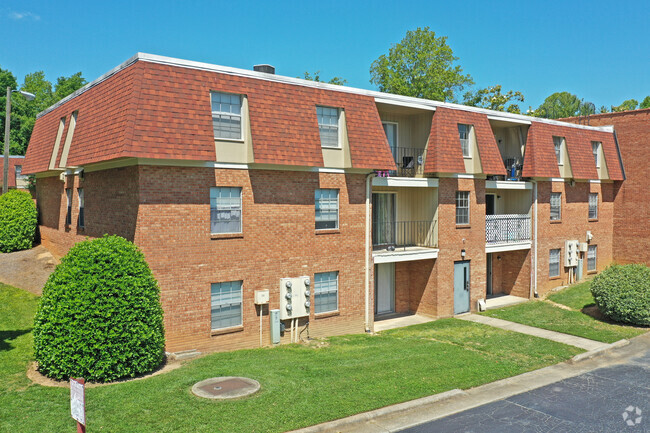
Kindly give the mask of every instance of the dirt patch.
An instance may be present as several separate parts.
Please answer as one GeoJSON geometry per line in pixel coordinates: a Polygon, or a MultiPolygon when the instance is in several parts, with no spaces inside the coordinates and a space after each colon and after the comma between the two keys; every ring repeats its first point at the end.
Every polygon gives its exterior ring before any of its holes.
{"type": "Polygon", "coordinates": [[[0,282],[26,290],[37,295],[41,295],[43,286],[56,266],[60,262],[44,247],[40,245],[32,249],[10,253],[0,253],[0,282]]]}
{"type": "MultiPolygon", "coordinates": [[[[163,366],[151,373],[143,376],[115,381],[107,383],[98,383],[86,382],[85,386],[91,388],[96,387],[107,386],[127,382],[146,379],[151,377],[169,372],[175,370],[183,365],[183,361],[176,361],[168,360],[163,366]]],[[[69,381],[58,381],[47,377],[38,372],[36,362],[32,362],[27,371],[27,376],[33,383],[44,386],[51,387],[56,387],[69,388],[69,381]]]]}

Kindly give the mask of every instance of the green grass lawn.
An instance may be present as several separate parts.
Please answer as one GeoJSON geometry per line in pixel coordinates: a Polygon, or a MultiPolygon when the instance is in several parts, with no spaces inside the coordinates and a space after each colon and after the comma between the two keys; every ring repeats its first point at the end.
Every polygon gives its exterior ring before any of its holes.
{"type": "Polygon", "coordinates": [[[581,310],[585,307],[594,305],[594,300],[590,290],[591,281],[587,281],[570,286],[550,295],[546,298],[552,301],[567,306],[576,310],[581,310]]]}
{"type": "MultiPolygon", "coordinates": [[[[278,432],[302,427],[457,388],[465,389],[563,361],[583,351],[577,348],[542,339],[454,319],[444,319],[429,323],[388,331],[376,336],[356,335],[329,338],[325,347],[318,348],[299,345],[211,354],[189,362],[179,369],[147,379],[86,389],[88,431],[125,432],[278,432]],[[262,383],[261,391],[252,397],[229,401],[213,401],[194,397],[190,389],[195,382],[211,377],[227,375],[252,377],[262,383]]],[[[32,356],[31,323],[38,297],[18,289],[0,284],[0,432],[56,432],[75,431],[69,410],[69,389],[50,388],[32,384],[24,375],[32,356]]]]}
{"type": "MultiPolygon", "coordinates": [[[[623,325],[619,325],[602,321],[576,310],[565,310],[544,301],[530,301],[519,305],[488,311],[482,314],[493,317],[545,329],[582,337],[597,341],[608,343],[637,336],[644,332],[644,330],[623,325]]],[[[584,302],[579,296],[567,296],[566,301],[578,305],[584,302]]]]}

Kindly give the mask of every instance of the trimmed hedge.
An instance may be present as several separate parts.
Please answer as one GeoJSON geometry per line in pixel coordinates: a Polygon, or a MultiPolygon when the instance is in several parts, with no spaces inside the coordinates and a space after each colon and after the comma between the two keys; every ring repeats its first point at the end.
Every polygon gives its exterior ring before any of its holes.
{"type": "Polygon", "coordinates": [[[14,189],[0,196],[0,252],[5,253],[21,250],[32,248],[37,225],[37,210],[31,195],[26,191],[14,189]]]}
{"type": "Polygon", "coordinates": [[[650,325],[650,268],[640,264],[631,264],[627,265],[612,265],[594,278],[591,285],[591,291],[597,306],[602,313],[615,321],[637,325],[650,325]]]}
{"type": "Polygon", "coordinates": [[[158,285],[140,250],[132,243],[118,236],[105,236],[98,239],[80,242],[71,248],[45,284],[35,320],[34,333],[34,350],[40,373],[55,379],[67,379],[71,377],[83,377],[87,380],[104,382],[146,374],[160,366],[164,359],[164,339],[163,316],[158,285]]]}

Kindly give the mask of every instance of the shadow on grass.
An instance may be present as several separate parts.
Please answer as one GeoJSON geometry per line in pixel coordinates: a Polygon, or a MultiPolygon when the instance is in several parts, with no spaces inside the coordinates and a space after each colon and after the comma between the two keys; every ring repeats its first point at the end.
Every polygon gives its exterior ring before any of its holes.
{"type": "Polygon", "coordinates": [[[14,347],[10,343],[10,341],[15,339],[19,337],[32,331],[30,327],[29,329],[19,330],[6,330],[0,331],[0,351],[9,351],[14,347]]]}
{"type": "Polygon", "coordinates": [[[638,325],[630,323],[618,322],[613,320],[604,314],[600,311],[595,303],[593,303],[584,306],[580,311],[580,312],[597,320],[598,321],[608,324],[613,325],[628,327],[642,329],[650,329],[650,326],[638,325]]]}

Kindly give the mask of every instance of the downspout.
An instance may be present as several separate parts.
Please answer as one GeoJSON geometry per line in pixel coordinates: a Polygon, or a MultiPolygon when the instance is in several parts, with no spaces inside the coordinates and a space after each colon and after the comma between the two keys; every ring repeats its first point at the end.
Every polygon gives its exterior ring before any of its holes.
{"type": "Polygon", "coordinates": [[[538,241],[538,192],[537,181],[533,181],[534,199],[534,251],[533,258],[534,262],[532,271],[533,273],[533,283],[534,297],[538,298],[539,296],[537,288],[537,262],[538,253],[537,249],[538,241]]]}
{"type": "Polygon", "coordinates": [[[365,330],[367,333],[371,333],[370,320],[370,274],[371,260],[372,258],[370,253],[371,243],[371,192],[372,178],[374,177],[374,173],[369,173],[366,178],[366,206],[365,225],[365,330]]]}

